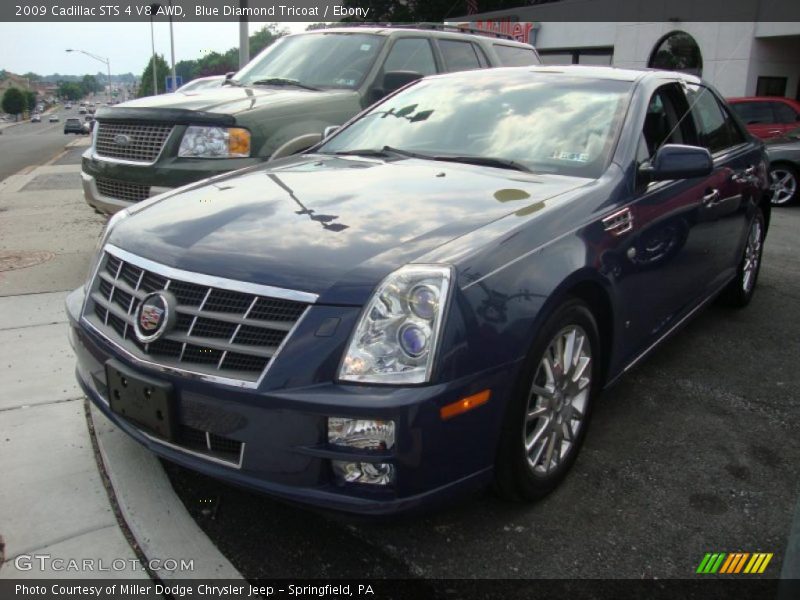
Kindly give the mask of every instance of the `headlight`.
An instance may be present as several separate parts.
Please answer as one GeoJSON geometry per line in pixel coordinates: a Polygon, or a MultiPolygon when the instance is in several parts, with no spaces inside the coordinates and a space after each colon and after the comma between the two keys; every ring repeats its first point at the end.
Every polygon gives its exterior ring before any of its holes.
{"type": "Polygon", "coordinates": [[[121,210],[113,215],[108,221],[102,234],[98,239],[95,249],[94,257],[90,264],[90,268],[84,287],[86,290],[102,257],[102,251],[114,227],[121,221],[129,216],[128,210],[121,210]]]}
{"type": "Polygon", "coordinates": [[[195,126],[189,126],[183,136],[178,153],[179,157],[202,158],[227,158],[246,157],[250,156],[250,134],[248,130],[241,128],[234,128],[195,126]]]}
{"type": "Polygon", "coordinates": [[[408,265],[389,275],[375,291],[361,317],[341,365],[339,379],[346,381],[403,384],[423,383],[429,380],[450,286],[451,269],[445,266],[423,265],[408,265]]]}

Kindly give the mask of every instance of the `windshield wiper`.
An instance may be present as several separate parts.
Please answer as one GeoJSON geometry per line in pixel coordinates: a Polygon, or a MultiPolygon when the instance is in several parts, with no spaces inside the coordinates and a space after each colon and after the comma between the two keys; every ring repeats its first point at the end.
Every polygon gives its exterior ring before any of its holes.
{"type": "Polygon", "coordinates": [[[458,156],[438,155],[430,158],[439,161],[454,162],[501,168],[514,170],[531,173],[530,169],[521,163],[508,159],[494,157],[474,156],[472,155],[458,156]]]}
{"type": "Polygon", "coordinates": [[[332,154],[337,155],[355,155],[377,157],[387,157],[391,155],[397,155],[411,158],[432,159],[436,157],[406,150],[396,148],[389,146],[384,146],[380,149],[373,148],[337,151],[332,154]]]}
{"type": "Polygon", "coordinates": [[[314,87],[293,79],[274,77],[276,78],[269,78],[257,80],[250,83],[250,85],[268,85],[289,86],[293,86],[314,91],[320,91],[320,88],[314,87]]]}

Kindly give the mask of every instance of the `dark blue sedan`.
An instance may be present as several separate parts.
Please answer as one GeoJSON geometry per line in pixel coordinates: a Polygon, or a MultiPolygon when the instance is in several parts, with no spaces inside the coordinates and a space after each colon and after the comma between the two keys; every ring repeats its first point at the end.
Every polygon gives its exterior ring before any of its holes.
{"type": "Polygon", "coordinates": [[[162,457],[214,477],[298,502],[360,513],[385,514],[429,505],[493,482],[504,496],[531,501],[551,491],[568,472],[584,442],[595,398],[714,298],[744,307],[754,294],[769,217],[767,161],[762,143],[752,138],[711,86],[683,73],[578,67],[525,67],[459,73],[418,80],[373,106],[305,154],[209,179],[141,203],[112,217],[101,240],[88,282],[68,298],[72,343],[78,357],[77,377],[89,398],[126,433],[162,457]]]}

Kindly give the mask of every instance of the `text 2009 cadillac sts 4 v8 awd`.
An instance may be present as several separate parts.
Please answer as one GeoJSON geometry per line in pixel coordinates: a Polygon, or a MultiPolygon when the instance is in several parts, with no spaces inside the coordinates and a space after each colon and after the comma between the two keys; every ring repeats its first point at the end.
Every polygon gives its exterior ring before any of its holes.
{"type": "Polygon", "coordinates": [[[706,303],[718,296],[735,305],[747,305],[755,288],[769,215],[766,155],[760,142],[750,137],[716,92],[691,75],[580,67],[521,67],[436,76],[415,82],[365,112],[306,154],[216,177],[151,199],[111,218],[87,283],[68,297],[72,342],[78,357],[77,377],[90,399],[119,427],[160,456],[200,472],[284,498],[347,511],[382,514],[417,508],[493,481],[505,496],[533,500],[554,488],[571,466],[585,436],[595,397],[706,303]]]}

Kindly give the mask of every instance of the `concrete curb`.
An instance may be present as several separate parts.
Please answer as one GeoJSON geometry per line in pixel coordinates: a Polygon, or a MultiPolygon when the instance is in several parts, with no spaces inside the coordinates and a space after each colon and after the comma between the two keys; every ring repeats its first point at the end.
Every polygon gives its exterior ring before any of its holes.
{"type": "Polygon", "coordinates": [[[182,559],[194,561],[194,569],[190,571],[156,571],[161,580],[195,579],[218,579],[237,580],[237,584],[246,585],[245,579],[214,545],[190,516],[174,492],[168,479],[156,457],[127,436],[109,421],[93,404],[91,414],[98,446],[106,472],[111,482],[118,506],[140,549],[148,560],[182,559]]]}

